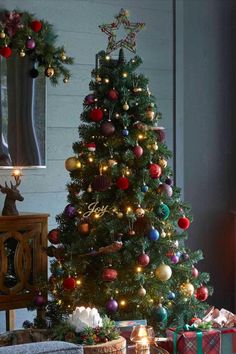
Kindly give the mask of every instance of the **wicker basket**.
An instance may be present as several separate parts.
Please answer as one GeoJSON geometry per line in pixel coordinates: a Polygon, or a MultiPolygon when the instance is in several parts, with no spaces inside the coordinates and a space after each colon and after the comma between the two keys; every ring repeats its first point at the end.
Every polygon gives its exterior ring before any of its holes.
{"type": "Polygon", "coordinates": [[[117,340],[113,340],[102,344],[93,345],[89,346],[90,345],[84,346],[83,345],[84,350],[84,354],[99,354],[104,353],[121,354],[125,354],[126,352],[126,341],[123,337],[119,337],[117,340]]]}

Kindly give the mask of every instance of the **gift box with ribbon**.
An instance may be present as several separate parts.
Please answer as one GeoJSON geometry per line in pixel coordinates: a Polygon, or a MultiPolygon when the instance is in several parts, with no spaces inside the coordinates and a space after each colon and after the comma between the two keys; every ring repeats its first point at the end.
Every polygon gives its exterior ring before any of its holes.
{"type": "Polygon", "coordinates": [[[221,354],[236,354],[236,329],[235,327],[233,328],[223,328],[219,329],[221,333],[221,354]]]}
{"type": "Polygon", "coordinates": [[[120,331],[120,335],[126,339],[128,344],[132,343],[130,340],[130,336],[133,328],[134,326],[143,325],[147,325],[147,320],[124,320],[122,321],[115,321],[115,325],[120,331]]]}
{"type": "Polygon", "coordinates": [[[173,354],[221,354],[221,335],[220,331],[216,329],[212,329],[206,330],[198,328],[194,324],[190,326],[186,325],[182,326],[175,329],[167,329],[167,337],[172,339],[173,345],[173,354]]]}

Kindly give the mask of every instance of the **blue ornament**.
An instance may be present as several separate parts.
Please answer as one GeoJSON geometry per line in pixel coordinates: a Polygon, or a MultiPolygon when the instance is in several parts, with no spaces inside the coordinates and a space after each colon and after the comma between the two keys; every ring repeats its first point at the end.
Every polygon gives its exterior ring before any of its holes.
{"type": "Polygon", "coordinates": [[[181,256],[181,252],[177,251],[176,253],[175,251],[175,255],[180,258],[181,256]]]}
{"type": "Polygon", "coordinates": [[[148,191],[149,187],[145,184],[144,183],[141,187],[141,191],[144,193],[146,193],[148,191]]]}
{"type": "Polygon", "coordinates": [[[125,137],[129,135],[129,132],[127,128],[124,128],[122,131],[122,135],[125,137]]]}
{"type": "Polygon", "coordinates": [[[149,231],[148,236],[150,239],[150,240],[154,241],[158,240],[160,235],[158,231],[159,230],[156,230],[153,226],[152,229],[149,231]]]}
{"type": "Polygon", "coordinates": [[[169,291],[168,295],[168,299],[170,300],[174,300],[176,296],[174,292],[170,291],[169,291]]]}
{"type": "Polygon", "coordinates": [[[167,320],[167,311],[163,306],[159,305],[158,307],[154,308],[152,312],[152,316],[154,320],[154,321],[159,322],[165,322],[163,321],[167,320]]]}
{"type": "Polygon", "coordinates": [[[169,208],[166,204],[163,203],[161,204],[160,205],[157,212],[158,216],[162,219],[165,220],[169,217],[170,213],[170,209],[169,208]]]}

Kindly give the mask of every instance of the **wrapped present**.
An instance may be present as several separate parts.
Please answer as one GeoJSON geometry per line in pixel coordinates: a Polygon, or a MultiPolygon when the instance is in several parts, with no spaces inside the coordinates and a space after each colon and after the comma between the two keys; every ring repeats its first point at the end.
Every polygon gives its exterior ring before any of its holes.
{"type": "Polygon", "coordinates": [[[221,354],[236,354],[236,328],[220,328],[221,336],[221,354]]]}
{"type": "Polygon", "coordinates": [[[207,322],[211,322],[213,328],[220,328],[227,327],[227,328],[236,326],[236,315],[229,311],[223,308],[220,310],[214,307],[211,307],[205,316],[201,319],[198,319],[193,323],[198,326],[203,324],[207,322]]]}
{"type": "Polygon", "coordinates": [[[182,354],[221,354],[221,335],[220,331],[216,329],[208,330],[202,330],[197,328],[194,324],[190,326],[185,324],[183,327],[179,327],[175,329],[167,329],[167,336],[172,339],[173,343],[173,354],[181,353],[182,354]]]}
{"type": "Polygon", "coordinates": [[[130,337],[132,330],[134,326],[143,325],[147,325],[147,321],[145,320],[127,320],[123,321],[115,321],[115,325],[118,329],[119,328],[121,336],[125,338],[127,340],[128,344],[132,342],[130,342],[130,337]]]}

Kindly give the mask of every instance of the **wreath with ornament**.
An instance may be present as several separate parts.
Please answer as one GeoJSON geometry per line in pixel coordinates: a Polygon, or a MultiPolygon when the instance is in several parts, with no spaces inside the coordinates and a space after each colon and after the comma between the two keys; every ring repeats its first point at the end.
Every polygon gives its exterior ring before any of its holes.
{"type": "Polygon", "coordinates": [[[67,55],[63,46],[59,47],[55,45],[57,37],[53,30],[53,26],[46,21],[37,19],[34,14],[14,10],[12,11],[0,11],[1,15],[0,22],[0,55],[7,59],[14,55],[18,55],[23,60],[27,56],[35,63],[34,67],[31,71],[30,74],[32,78],[36,78],[42,72],[50,79],[51,83],[55,85],[59,83],[59,78],[63,77],[63,82],[67,83],[71,77],[71,73],[65,66],[65,64],[73,64],[73,58],[67,55]]]}

